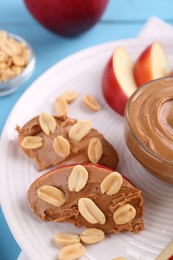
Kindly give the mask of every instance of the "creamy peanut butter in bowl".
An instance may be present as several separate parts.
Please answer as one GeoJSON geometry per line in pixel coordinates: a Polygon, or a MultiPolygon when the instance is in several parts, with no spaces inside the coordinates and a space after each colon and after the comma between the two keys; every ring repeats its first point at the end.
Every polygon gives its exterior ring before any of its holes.
{"type": "Polygon", "coordinates": [[[166,77],[151,81],[135,91],[128,101],[125,113],[125,140],[130,151],[137,160],[152,174],[162,180],[173,184],[173,77],[166,77]]]}

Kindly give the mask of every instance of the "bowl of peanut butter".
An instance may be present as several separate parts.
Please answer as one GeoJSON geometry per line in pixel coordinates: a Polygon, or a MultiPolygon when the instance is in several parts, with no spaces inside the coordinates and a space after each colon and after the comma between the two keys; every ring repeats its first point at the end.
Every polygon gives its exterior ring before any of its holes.
{"type": "Polygon", "coordinates": [[[23,38],[18,36],[18,35],[4,31],[0,31],[0,96],[3,96],[11,93],[15,91],[27,80],[28,80],[31,75],[32,74],[35,67],[35,56],[33,52],[32,48],[29,43],[26,42],[23,38]]]}
{"type": "Polygon", "coordinates": [[[165,77],[163,78],[157,79],[150,82],[137,89],[129,99],[125,111],[125,140],[130,151],[135,158],[147,171],[163,181],[173,184],[173,77],[165,77]]]}

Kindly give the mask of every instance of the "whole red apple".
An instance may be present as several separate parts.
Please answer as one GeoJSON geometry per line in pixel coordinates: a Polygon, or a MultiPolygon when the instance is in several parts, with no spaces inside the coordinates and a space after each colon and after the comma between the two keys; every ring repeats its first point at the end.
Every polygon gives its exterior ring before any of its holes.
{"type": "Polygon", "coordinates": [[[104,11],[106,7],[109,0],[38,0],[40,1],[34,0],[24,0],[24,4],[25,3],[28,9],[35,19],[48,29],[58,34],[69,37],[78,35],[88,30],[97,23],[104,11]]]}

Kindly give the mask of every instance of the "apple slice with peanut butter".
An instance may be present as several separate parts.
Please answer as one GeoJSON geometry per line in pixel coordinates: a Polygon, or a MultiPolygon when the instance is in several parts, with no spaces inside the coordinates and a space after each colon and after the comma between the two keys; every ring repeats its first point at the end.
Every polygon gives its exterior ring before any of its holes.
{"type": "Polygon", "coordinates": [[[38,171],[41,171],[52,166],[61,166],[76,163],[80,164],[93,162],[94,163],[98,163],[109,167],[115,170],[119,161],[117,152],[111,144],[105,139],[103,135],[93,128],[91,122],[85,119],[77,121],[76,119],[71,119],[64,115],[62,116],[53,116],[43,111],[40,115],[33,118],[22,127],[18,126],[16,128],[19,134],[18,137],[18,143],[25,154],[37,163],[38,171]]]}
{"type": "Polygon", "coordinates": [[[48,172],[33,182],[28,191],[28,199],[33,212],[43,221],[65,222],[69,222],[79,227],[82,226],[89,228],[96,228],[103,231],[105,233],[118,233],[122,231],[130,231],[134,233],[138,233],[144,229],[143,218],[143,199],[140,191],[135,187],[125,178],[121,174],[101,165],[91,164],[76,164],[63,167],[60,167],[48,172]]]}

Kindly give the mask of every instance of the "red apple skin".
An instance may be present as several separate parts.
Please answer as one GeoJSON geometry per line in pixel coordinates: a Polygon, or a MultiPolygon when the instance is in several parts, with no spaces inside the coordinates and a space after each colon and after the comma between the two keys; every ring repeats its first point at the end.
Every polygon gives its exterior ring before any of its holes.
{"type": "MultiPolygon", "coordinates": [[[[84,164],[79,164],[85,167],[89,166],[93,167],[92,166],[103,169],[107,170],[111,172],[116,171],[104,165],[98,164],[86,163],[82,163],[84,164]]],[[[73,167],[77,165],[78,164],[68,164],[70,165],[66,165],[58,167],[57,169],[61,169],[64,170],[62,169],[73,167]]],[[[130,181],[132,180],[128,180],[130,179],[124,175],[121,173],[120,173],[123,178],[124,179],[128,181],[132,186],[136,188],[136,186],[130,181]]],[[[56,168],[53,169],[43,174],[42,176],[38,177],[36,181],[40,180],[41,178],[42,180],[43,175],[47,175],[45,174],[50,173],[56,170],[56,168]]]]}
{"type": "Polygon", "coordinates": [[[151,45],[146,48],[137,60],[134,66],[134,71],[133,69],[134,75],[134,76],[137,86],[139,87],[144,84],[152,80],[153,80],[151,64],[151,49],[152,49],[151,45]]]}
{"type": "Polygon", "coordinates": [[[107,5],[109,0],[37,0],[24,0],[25,5],[36,20],[45,27],[50,30],[60,35],[69,37],[76,36],[88,30],[98,22],[104,11],[107,5]]]}
{"type": "Polygon", "coordinates": [[[106,66],[103,74],[102,83],[102,91],[106,101],[113,109],[121,115],[124,116],[124,113],[125,107],[129,97],[124,93],[117,79],[116,78],[115,73],[113,69],[113,59],[111,56],[111,58],[106,66]]]}

